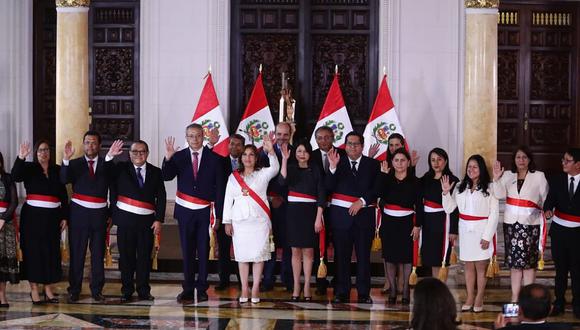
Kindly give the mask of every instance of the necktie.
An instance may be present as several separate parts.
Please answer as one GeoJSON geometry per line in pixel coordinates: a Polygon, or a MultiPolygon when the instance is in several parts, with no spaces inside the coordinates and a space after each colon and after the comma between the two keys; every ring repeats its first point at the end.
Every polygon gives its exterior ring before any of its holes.
{"type": "Polygon", "coordinates": [[[324,171],[326,173],[328,173],[329,169],[329,165],[330,165],[329,163],[328,154],[323,154],[323,159],[324,157],[323,161],[324,171]]]}
{"type": "Polygon", "coordinates": [[[88,160],[89,168],[89,174],[91,178],[95,177],[95,173],[93,165],[95,161],[93,160],[88,160]]]}
{"type": "Polygon", "coordinates": [[[358,175],[357,174],[357,169],[356,167],[357,161],[351,161],[352,165],[351,170],[354,176],[358,175]]]}
{"type": "Polygon", "coordinates": [[[569,191],[569,197],[571,201],[573,199],[575,190],[574,189],[574,177],[572,177],[570,178],[569,191]]]}
{"type": "Polygon", "coordinates": [[[231,159],[231,163],[232,171],[234,171],[238,169],[238,164],[237,159],[231,159]]]}
{"type": "Polygon", "coordinates": [[[144,179],[141,173],[142,168],[141,167],[137,167],[139,168],[136,168],[136,174],[138,182],[140,188],[143,188],[144,184],[144,179]]]}
{"type": "Polygon", "coordinates": [[[193,176],[195,180],[197,178],[198,168],[198,152],[194,152],[192,153],[193,157],[192,165],[193,169],[193,176]]]}

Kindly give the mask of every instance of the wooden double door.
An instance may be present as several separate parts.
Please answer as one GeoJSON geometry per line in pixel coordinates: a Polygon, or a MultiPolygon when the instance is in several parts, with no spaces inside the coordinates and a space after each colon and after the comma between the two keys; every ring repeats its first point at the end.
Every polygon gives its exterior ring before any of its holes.
{"type": "Polygon", "coordinates": [[[528,145],[534,154],[538,169],[553,173],[561,171],[560,159],[568,146],[578,146],[580,138],[579,89],[578,79],[579,59],[579,34],[580,2],[538,1],[516,1],[502,0],[500,4],[498,27],[498,158],[507,169],[511,167],[511,155],[518,145],[528,145]]]}

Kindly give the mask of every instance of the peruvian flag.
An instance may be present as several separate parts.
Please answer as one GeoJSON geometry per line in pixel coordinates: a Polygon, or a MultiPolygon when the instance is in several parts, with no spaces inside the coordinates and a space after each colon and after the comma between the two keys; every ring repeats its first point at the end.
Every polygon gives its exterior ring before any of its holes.
{"type": "Polygon", "coordinates": [[[388,139],[391,134],[398,133],[404,136],[398,117],[395,111],[395,107],[388,88],[385,74],[380,85],[376,99],[368,122],[364,131],[365,144],[364,155],[368,155],[369,149],[372,144],[378,143],[380,147],[375,159],[382,161],[386,159],[388,144],[388,139]]]}
{"type": "Polygon", "coordinates": [[[245,135],[246,139],[256,146],[257,148],[261,148],[263,144],[263,136],[266,135],[275,128],[272,116],[268,104],[262,81],[262,74],[260,72],[257,78],[252,92],[250,98],[238,127],[237,132],[245,135]]]}
{"type": "Polygon", "coordinates": [[[208,72],[206,81],[201,94],[195,111],[192,119],[192,123],[196,123],[202,126],[204,131],[204,145],[208,143],[210,131],[216,127],[219,131],[220,139],[213,148],[214,152],[224,157],[229,154],[228,148],[229,140],[229,135],[217,96],[215,90],[211,74],[208,72]]]}
{"type": "Polygon", "coordinates": [[[314,129],[310,142],[313,149],[319,149],[315,139],[315,130],[322,126],[327,126],[334,130],[334,146],[340,148],[344,148],[345,140],[345,136],[353,130],[352,126],[340,88],[338,78],[339,76],[337,72],[335,75],[324,104],[317,123],[314,129]]]}

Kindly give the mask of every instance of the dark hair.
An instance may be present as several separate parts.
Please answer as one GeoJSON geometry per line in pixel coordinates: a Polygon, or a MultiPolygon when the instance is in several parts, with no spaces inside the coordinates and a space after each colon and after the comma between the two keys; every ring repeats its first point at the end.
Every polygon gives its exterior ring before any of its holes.
{"type": "Polygon", "coordinates": [[[189,124],[186,128],[186,133],[187,131],[187,130],[192,129],[197,129],[202,131],[203,134],[204,131],[203,126],[199,125],[201,124],[196,123],[193,123],[189,124]]]}
{"type": "Polygon", "coordinates": [[[388,147],[388,141],[389,143],[391,139],[395,139],[395,138],[400,140],[402,147],[405,147],[406,141],[404,137],[401,134],[397,133],[393,133],[389,135],[387,143],[387,152],[386,159],[389,164],[391,163],[391,160],[394,155],[392,154],[391,153],[388,147]]]}
{"type": "Polygon", "coordinates": [[[571,147],[567,149],[566,153],[573,157],[574,162],[576,162],[580,161],[580,148],[577,148],[571,147]]]}
{"type": "Polygon", "coordinates": [[[297,161],[296,156],[296,150],[297,150],[299,146],[304,146],[305,149],[307,153],[311,156],[312,156],[312,147],[310,143],[307,139],[303,138],[299,140],[298,143],[294,145],[294,149],[292,152],[293,154],[291,158],[297,161]]]}
{"type": "Polygon", "coordinates": [[[146,152],[149,152],[149,148],[147,143],[145,141],[141,140],[137,140],[132,143],[134,144],[141,144],[145,146],[146,152]]]}
{"type": "Polygon", "coordinates": [[[393,167],[393,166],[392,162],[396,154],[403,154],[410,162],[411,158],[411,157],[408,151],[404,148],[398,148],[393,152],[392,157],[389,161],[389,164],[392,169],[393,167]]]}
{"type": "Polygon", "coordinates": [[[6,173],[4,166],[4,159],[2,154],[0,151],[0,175],[5,175],[6,173]]]}
{"type": "Polygon", "coordinates": [[[533,153],[531,151],[527,146],[522,145],[517,147],[512,154],[512,163],[511,172],[513,173],[517,173],[517,168],[515,159],[518,152],[519,151],[523,152],[527,157],[529,159],[528,170],[530,173],[534,173],[536,169],[533,153]]]}
{"type": "Polygon", "coordinates": [[[242,135],[235,133],[230,136],[230,139],[235,139],[241,141],[242,145],[245,145],[245,139],[242,135]]]}
{"type": "Polygon", "coordinates": [[[324,131],[324,130],[332,134],[333,136],[334,134],[334,133],[333,129],[328,126],[322,126],[318,127],[315,131],[315,138],[316,136],[317,135],[319,131],[324,131]]]}
{"type": "Polygon", "coordinates": [[[83,143],[86,136],[96,136],[99,144],[101,144],[101,137],[100,133],[94,130],[89,130],[88,132],[87,130],[83,136],[83,143]]]}
{"type": "Polygon", "coordinates": [[[432,167],[431,164],[430,159],[432,154],[435,154],[443,158],[446,162],[446,164],[442,172],[443,175],[449,175],[447,176],[452,177],[454,176],[452,172],[449,167],[449,158],[447,152],[443,149],[438,147],[431,150],[428,155],[427,161],[429,170],[425,173],[424,178],[428,178],[433,179],[435,176],[435,172],[432,167]]]}
{"type": "Polygon", "coordinates": [[[262,166],[260,166],[258,160],[259,156],[259,152],[256,146],[252,144],[246,144],[243,149],[242,154],[239,156],[238,161],[238,172],[243,173],[244,171],[244,166],[242,160],[243,153],[248,149],[250,149],[254,152],[256,159],[256,163],[254,166],[254,170],[260,170],[262,166]]]}
{"type": "MultiPolygon", "coordinates": [[[[37,163],[38,163],[38,158],[37,156],[38,150],[41,144],[46,143],[49,148],[49,155],[50,153],[50,145],[49,141],[45,139],[41,139],[36,142],[33,147],[33,161],[37,163]]],[[[51,156],[49,159],[49,165],[51,165],[55,164],[55,160],[51,156]]]]}
{"type": "Polygon", "coordinates": [[[412,315],[411,326],[413,330],[447,330],[456,329],[458,324],[457,318],[456,303],[453,296],[446,285],[438,279],[429,277],[419,281],[414,290],[414,301],[412,315]]]}
{"type": "Polygon", "coordinates": [[[350,136],[356,136],[358,137],[361,144],[362,145],[364,145],[364,139],[363,135],[357,132],[353,131],[352,131],[348,133],[345,138],[345,141],[347,141],[350,136]]]}
{"type": "Polygon", "coordinates": [[[476,190],[481,190],[485,197],[489,195],[488,189],[490,181],[490,176],[486,166],[486,164],[484,159],[481,155],[477,154],[469,157],[466,163],[465,171],[465,175],[458,188],[460,194],[467,188],[472,188],[473,184],[472,180],[468,177],[467,172],[468,165],[471,160],[475,160],[477,163],[479,168],[480,174],[476,190]]]}
{"type": "Polygon", "coordinates": [[[551,294],[548,288],[542,284],[534,283],[523,287],[518,296],[520,311],[525,318],[537,321],[547,318],[549,316],[551,309],[551,294]]]}

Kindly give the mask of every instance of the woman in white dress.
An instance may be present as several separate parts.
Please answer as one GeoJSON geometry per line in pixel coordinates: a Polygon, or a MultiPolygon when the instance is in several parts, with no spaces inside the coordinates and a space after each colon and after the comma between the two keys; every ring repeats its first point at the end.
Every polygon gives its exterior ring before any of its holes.
{"type": "Polygon", "coordinates": [[[462,306],[462,311],[468,311],[473,308],[474,313],[483,311],[483,301],[486,282],[486,269],[488,264],[493,256],[493,239],[496,232],[499,215],[499,201],[494,197],[490,183],[490,176],[483,157],[479,155],[472,155],[467,161],[465,177],[451,195],[450,192],[454,185],[446,175],[441,178],[442,194],[442,201],[445,212],[450,213],[457,207],[459,211],[459,223],[458,227],[459,237],[459,259],[465,262],[465,272],[467,295],[466,303],[462,306]],[[477,281],[477,295],[475,295],[475,285],[477,281]]]}
{"type": "Polygon", "coordinates": [[[528,147],[520,146],[512,155],[513,164],[511,171],[504,172],[500,162],[496,161],[493,168],[494,194],[498,199],[506,199],[506,205],[503,222],[506,265],[510,268],[512,295],[512,302],[516,302],[523,282],[524,286],[533,283],[535,279],[535,269],[538,265],[539,257],[543,252],[544,234],[546,230],[542,210],[543,205],[548,193],[548,183],[543,172],[535,170],[533,155],[528,147]]]}
{"type": "Polygon", "coordinates": [[[242,288],[239,303],[248,302],[249,290],[248,282],[250,263],[252,263],[253,284],[251,294],[251,303],[259,303],[259,288],[264,264],[271,256],[269,237],[272,229],[266,193],[269,181],[277,175],[279,170],[279,164],[273,148],[273,137],[264,136],[263,148],[267,153],[271,167],[260,168],[257,163],[258,151],[254,145],[246,145],[239,161],[240,166],[237,172],[232,173],[228,179],[225,195],[223,213],[223,219],[226,234],[232,237],[235,259],[238,263],[242,288]],[[244,182],[247,186],[242,188],[244,182]]]}

